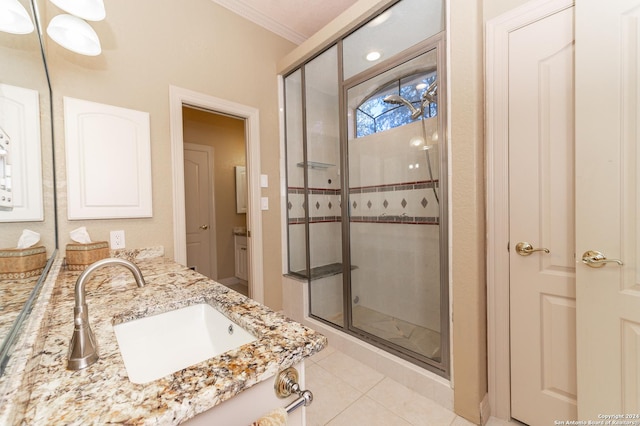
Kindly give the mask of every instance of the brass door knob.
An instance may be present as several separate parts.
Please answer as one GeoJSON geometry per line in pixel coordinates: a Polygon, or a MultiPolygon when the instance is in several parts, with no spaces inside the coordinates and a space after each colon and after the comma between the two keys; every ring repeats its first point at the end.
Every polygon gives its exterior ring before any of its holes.
{"type": "Polygon", "coordinates": [[[545,248],[533,248],[533,247],[530,243],[526,242],[519,242],[516,246],[516,251],[519,255],[524,256],[528,256],[537,251],[542,251],[546,253],[550,253],[549,249],[545,248]]]}
{"type": "Polygon", "coordinates": [[[210,227],[207,225],[202,225],[201,224],[200,229],[205,230],[206,230],[210,227]]]}
{"type": "Polygon", "coordinates": [[[621,266],[624,265],[622,261],[618,259],[607,259],[601,252],[590,250],[584,253],[582,257],[582,262],[588,266],[595,268],[599,268],[603,267],[607,263],[616,263],[621,266]]]}

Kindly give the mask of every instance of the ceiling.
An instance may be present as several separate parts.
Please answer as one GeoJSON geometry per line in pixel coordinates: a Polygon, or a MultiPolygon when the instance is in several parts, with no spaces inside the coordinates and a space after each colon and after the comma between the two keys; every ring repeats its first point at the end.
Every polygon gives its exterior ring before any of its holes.
{"type": "Polygon", "coordinates": [[[299,44],[311,36],[344,11],[354,4],[358,0],[213,0],[213,1],[294,43],[299,44]]]}

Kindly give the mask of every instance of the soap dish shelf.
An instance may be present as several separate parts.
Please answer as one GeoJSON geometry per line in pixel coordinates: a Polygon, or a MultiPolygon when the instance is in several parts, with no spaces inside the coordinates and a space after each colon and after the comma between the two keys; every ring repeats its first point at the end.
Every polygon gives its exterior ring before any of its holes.
{"type": "MultiPolygon", "coordinates": [[[[335,167],[335,165],[333,164],[318,162],[310,161],[306,163],[306,164],[309,169],[324,170],[329,168],[330,167],[335,167]]],[[[300,162],[296,164],[298,165],[297,166],[302,168],[306,166],[304,162],[300,162]]]]}

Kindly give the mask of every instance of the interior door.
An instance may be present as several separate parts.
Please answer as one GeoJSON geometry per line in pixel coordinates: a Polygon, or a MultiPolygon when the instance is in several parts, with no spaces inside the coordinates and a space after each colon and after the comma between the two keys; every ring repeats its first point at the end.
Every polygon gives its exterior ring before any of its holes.
{"type": "Polygon", "coordinates": [[[576,131],[577,287],[578,308],[577,312],[578,410],[580,419],[597,421],[600,414],[631,416],[620,420],[638,423],[640,410],[640,279],[638,275],[638,172],[640,136],[640,80],[640,0],[620,0],[609,2],[598,0],[578,0],[576,7],[576,131]],[[591,267],[580,261],[582,257],[594,259],[591,267]],[[599,260],[595,251],[600,252],[605,259],[599,260]]]}
{"type": "Polygon", "coordinates": [[[573,7],[569,7],[509,33],[509,150],[510,272],[511,412],[513,417],[529,425],[548,425],[559,419],[576,419],[576,318],[574,241],[574,134],[573,130],[574,108],[573,78],[574,64],[573,7]]]}
{"type": "Polygon", "coordinates": [[[188,265],[204,275],[216,280],[217,274],[214,260],[215,244],[211,243],[212,237],[215,233],[213,221],[213,172],[212,168],[213,162],[213,151],[211,147],[193,144],[185,144],[184,153],[185,208],[186,226],[187,259],[188,265]]]}

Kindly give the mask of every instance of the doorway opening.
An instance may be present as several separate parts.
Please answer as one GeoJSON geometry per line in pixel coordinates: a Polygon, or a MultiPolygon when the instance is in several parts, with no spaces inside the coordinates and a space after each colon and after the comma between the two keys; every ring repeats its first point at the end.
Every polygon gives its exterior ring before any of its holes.
{"type": "Polygon", "coordinates": [[[247,228],[246,211],[246,142],[243,119],[198,108],[183,106],[184,171],[185,175],[185,207],[187,250],[187,266],[243,294],[248,295],[248,275],[246,269],[246,232],[247,228]]]}
{"type": "MultiPolygon", "coordinates": [[[[237,154],[238,159],[234,159],[233,189],[232,193],[234,198],[233,206],[236,212],[235,189],[235,166],[242,167],[234,161],[244,161],[246,184],[246,209],[244,229],[235,229],[240,234],[245,232],[244,247],[246,266],[246,280],[248,284],[248,296],[262,304],[264,297],[262,256],[262,223],[260,207],[260,166],[259,115],[257,109],[174,86],[170,86],[170,114],[173,170],[174,258],[179,263],[189,265],[187,234],[187,209],[185,185],[189,171],[185,169],[185,148],[192,148],[190,144],[191,131],[186,129],[185,116],[188,121],[190,113],[200,114],[209,119],[228,119],[237,126],[240,122],[244,135],[244,158],[237,154]]],[[[214,225],[214,233],[220,235],[220,225],[217,212],[221,208],[213,201],[209,216],[209,222],[196,225],[209,228],[214,225]]],[[[222,250],[230,253],[216,253],[216,259],[227,255],[235,256],[235,248],[227,242],[223,243],[222,250]]],[[[234,279],[235,275],[228,277],[222,276],[218,262],[215,281],[226,278],[234,279]]],[[[233,228],[243,228],[242,225],[231,226],[232,242],[235,237],[233,228]]],[[[215,158],[217,151],[214,146],[211,156],[215,158]]],[[[215,247],[220,248],[216,238],[215,247]]],[[[209,163],[216,167],[213,159],[209,163]]],[[[208,238],[210,245],[213,240],[208,238]]]]}

